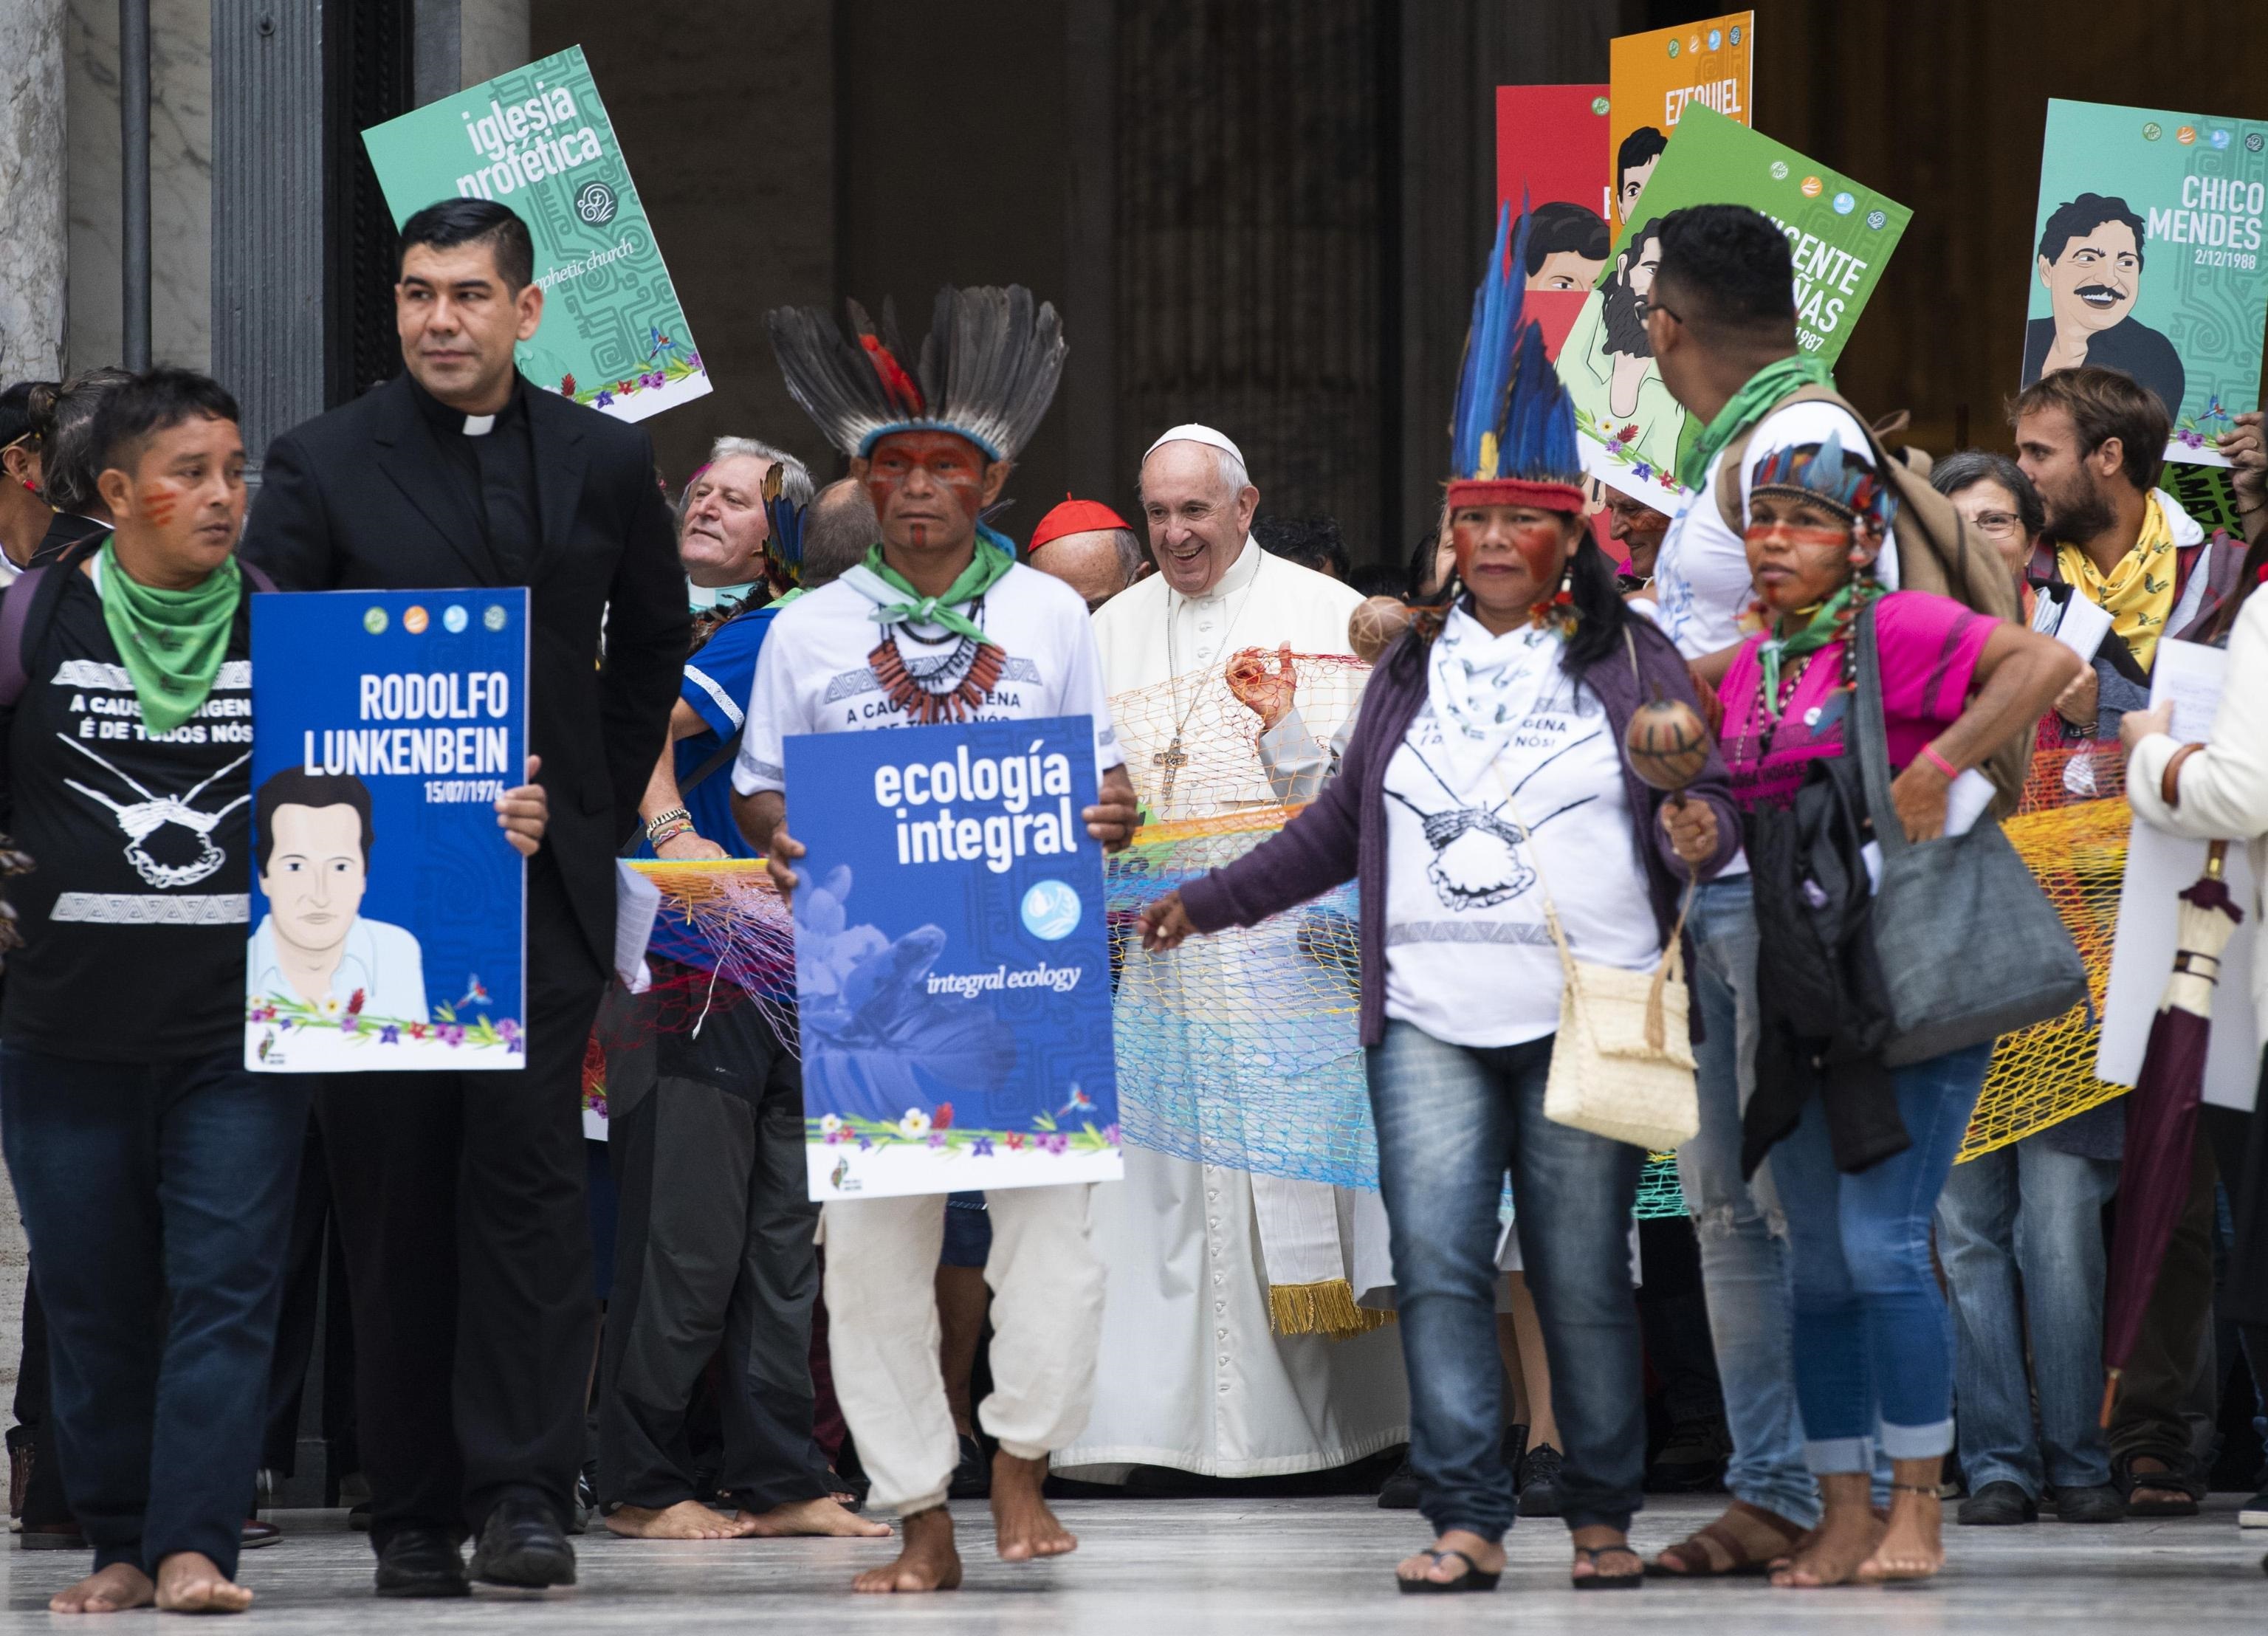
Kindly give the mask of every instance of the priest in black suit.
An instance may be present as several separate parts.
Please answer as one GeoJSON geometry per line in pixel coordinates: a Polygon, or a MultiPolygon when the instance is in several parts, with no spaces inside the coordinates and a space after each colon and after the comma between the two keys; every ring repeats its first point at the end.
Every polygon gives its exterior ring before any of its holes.
{"type": "Polygon", "coordinates": [[[549,798],[550,828],[527,870],[527,1058],[520,1071],[336,1075],[317,1089],[350,1273],[360,1426],[381,1595],[460,1595],[469,1588],[459,1544],[475,1536],[471,1577],[519,1588],[572,1583],[575,1560],[563,1530],[573,1516],[595,1322],[579,1120],[585,1044],[613,961],[616,859],[665,739],[688,648],[688,608],[669,517],[643,431],[530,384],[516,372],[513,346],[534,335],[543,315],[526,225],[502,204],[460,198],[428,206],[404,224],[395,304],[406,374],[276,438],[240,549],[288,590],[530,587],[529,741],[549,798]]]}

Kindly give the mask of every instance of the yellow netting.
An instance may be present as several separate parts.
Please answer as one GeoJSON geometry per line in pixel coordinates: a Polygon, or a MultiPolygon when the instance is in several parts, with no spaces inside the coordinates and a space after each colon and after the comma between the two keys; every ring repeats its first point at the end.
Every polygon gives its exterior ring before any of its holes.
{"type": "Polygon", "coordinates": [[[2123,761],[2115,744],[2036,752],[2019,812],[2005,822],[2006,832],[2056,907],[2073,936],[2088,973],[2089,1002],[2061,1016],[2001,1039],[1956,1163],[1991,1152],[2115,1098],[2129,1088],[2095,1077],[2101,1013],[2132,815],[2123,795],[2123,761]]]}

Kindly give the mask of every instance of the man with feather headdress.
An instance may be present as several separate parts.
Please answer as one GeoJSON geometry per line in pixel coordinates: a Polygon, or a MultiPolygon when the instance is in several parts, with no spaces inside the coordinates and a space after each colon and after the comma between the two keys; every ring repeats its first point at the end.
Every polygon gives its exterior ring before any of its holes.
{"type": "MultiPolygon", "coordinates": [[[[1083,602],[1069,586],[1015,561],[1013,549],[979,522],[1052,399],[1066,350],[1054,309],[1016,287],[941,290],[917,370],[909,370],[887,307],[879,333],[854,303],[850,338],[817,309],[777,309],[769,322],[789,391],[843,454],[873,502],[881,536],[859,565],[779,613],[760,657],[733,784],[741,829],[767,854],[783,895],[795,893],[802,848],[788,830],[783,742],[786,736],[961,721],[1083,716],[1092,719],[1101,790],[1082,817],[1090,836],[1110,850],[1124,845],[1137,818],[1083,602]]],[[[946,1201],[933,1195],[831,1200],[823,1208],[834,1383],[873,1484],[873,1502],[902,1517],[903,1550],[895,1561],[857,1580],[862,1592],[917,1592],[957,1587],[961,1572],[944,1500],[961,1452],[942,1378],[934,1285],[946,1201]]],[[[1064,1553],[1077,1544],[1040,1498],[1050,1452],[1078,1436],[1092,1403],[1104,1272],[1087,1235],[1092,1183],[991,1190],[994,1389],[978,1415],[998,1444],[990,1492],[1001,1558],[1014,1562],[1064,1553]]],[[[869,961],[850,974],[854,981],[887,977],[869,961]]],[[[890,951],[890,962],[919,961],[917,947],[890,951]]],[[[848,882],[809,885],[836,898],[848,882]]]]}

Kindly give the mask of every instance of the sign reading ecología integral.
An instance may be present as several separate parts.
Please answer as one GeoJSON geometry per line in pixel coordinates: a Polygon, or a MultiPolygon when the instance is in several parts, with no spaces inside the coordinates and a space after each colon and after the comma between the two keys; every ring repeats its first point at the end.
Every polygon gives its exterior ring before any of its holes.
{"type": "Polygon", "coordinates": [[[1080,716],[795,736],[784,740],[785,784],[797,831],[808,846],[792,905],[806,1125],[808,1196],[817,1200],[1116,1179],[1122,1174],[1101,851],[1079,815],[1096,798],[1093,721],[1080,716]]]}
{"type": "Polygon", "coordinates": [[[534,278],[546,297],[541,326],[516,349],[519,369],[532,382],[622,418],[637,420],[709,393],[710,382],[583,52],[577,46],[362,132],[364,140],[397,227],[421,208],[454,196],[489,199],[508,205],[526,223],[534,246],[534,278]]]}

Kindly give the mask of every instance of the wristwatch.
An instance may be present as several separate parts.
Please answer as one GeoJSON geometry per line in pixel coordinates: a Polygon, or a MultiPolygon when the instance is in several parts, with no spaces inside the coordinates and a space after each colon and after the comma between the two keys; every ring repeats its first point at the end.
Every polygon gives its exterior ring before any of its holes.
{"type": "Polygon", "coordinates": [[[673,835],[693,828],[689,813],[682,805],[665,809],[647,819],[644,823],[644,829],[650,843],[657,845],[673,835]]]}

